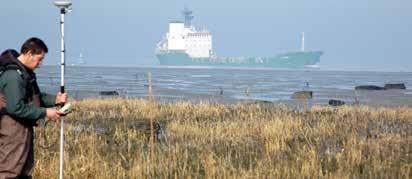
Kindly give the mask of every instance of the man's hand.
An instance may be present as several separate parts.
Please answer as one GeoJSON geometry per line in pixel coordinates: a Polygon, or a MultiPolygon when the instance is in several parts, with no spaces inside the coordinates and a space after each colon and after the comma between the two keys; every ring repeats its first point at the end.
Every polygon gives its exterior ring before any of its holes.
{"type": "Polygon", "coordinates": [[[59,92],[56,96],[56,100],[55,103],[58,104],[63,104],[67,102],[68,97],[67,93],[63,93],[59,92]]]}
{"type": "Polygon", "coordinates": [[[64,114],[60,112],[60,111],[53,108],[47,108],[46,111],[47,114],[46,115],[49,120],[56,121],[60,118],[61,114],[62,115],[64,114]]]}
{"type": "Polygon", "coordinates": [[[6,107],[6,101],[3,94],[1,92],[0,94],[0,109],[6,107]]]}

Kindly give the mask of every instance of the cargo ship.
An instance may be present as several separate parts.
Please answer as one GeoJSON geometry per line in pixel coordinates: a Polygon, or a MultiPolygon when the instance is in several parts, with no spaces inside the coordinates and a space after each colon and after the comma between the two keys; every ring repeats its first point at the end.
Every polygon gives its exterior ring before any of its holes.
{"type": "Polygon", "coordinates": [[[185,8],[183,12],[184,22],[178,21],[173,21],[169,23],[169,28],[167,33],[160,42],[158,42],[155,50],[155,54],[161,65],[168,66],[199,66],[222,67],[239,67],[246,68],[250,67],[259,68],[296,68],[319,67],[320,58],[323,53],[322,51],[305,51],[305,37],[303,32],[302,34],[301,49],[298,51],[287,52],[271,56],[263,57],[222,57],[215,54],[212,49],[212,34],[204,28],[201,30],[197,30],[191,23],[194,17],[192,14],[193,12],[185,8]]]}

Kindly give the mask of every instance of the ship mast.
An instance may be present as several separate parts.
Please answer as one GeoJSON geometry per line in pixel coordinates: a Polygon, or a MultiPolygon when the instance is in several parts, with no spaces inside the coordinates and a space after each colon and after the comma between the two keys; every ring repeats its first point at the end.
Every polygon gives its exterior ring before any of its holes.
{"type": "Polygon", "coordinates": [[[301,51],[304,52],[305,50],[305,36],[304,32],[302,32],[301,41],[301,51]]]}
{"type": "Polygon", "coordinates": [[[184,19],[185,19],[184,24],[184,25],[186,28],[190,28],[191,26],[191,21],[193,20],[194,16],[192,14],[193,12],[189,10],[189,9],[185,7],[183,11],[184,19]]]}

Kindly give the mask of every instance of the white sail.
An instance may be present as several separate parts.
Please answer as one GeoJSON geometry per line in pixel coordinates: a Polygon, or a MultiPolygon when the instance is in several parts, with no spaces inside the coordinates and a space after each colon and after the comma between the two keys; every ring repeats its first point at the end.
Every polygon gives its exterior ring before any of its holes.
{"type": "Polygon", "coordinates": [[[79,55],[78,63],[81,64],[85,64],[85,62],[83,58],[83,54],[81,52],[79,55]]]}
{"type": "Polygon", "coordinates": [[[305,36],[304,32],[302,32],[301,43],[301,51],[304,52],[305,50],[305,36]]]}

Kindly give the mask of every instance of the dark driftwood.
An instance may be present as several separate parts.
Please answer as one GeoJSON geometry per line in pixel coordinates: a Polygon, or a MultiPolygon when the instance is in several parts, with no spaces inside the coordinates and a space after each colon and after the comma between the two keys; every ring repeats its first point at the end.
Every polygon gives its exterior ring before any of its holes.
{"type": "Polygon", "coordinates": [[[355,90],[383,90],[400,89],[406,89],[406,87],[404,83],[396,83],[392,84],[385,84],[385,86],[384,87],[372,85],[363,85],[357,86],[356,85],[355,90]]]}
{"type": "Polygon", "coordinates": [[[293,99],[298,99],[302,100],[311,99],[313,98],[313,91],[298,91],[294,93],[293,93],[291,97],[293,99]]]}
{"type": "Polygon", "coordinates": [[[373,85],[363,85],[359,86],[357,86],[356,85],[355,90],[383,90],[386,88],[382,87],[373,85]]]}
{"type": "Polygon", "coordinates": [[[331,99],[330,99],[328,103],[329,105],[334,106],[340,106],[345,104],[345,102],[341,100],[331,99]]]}
{"type": "Polygon", "coordinates": [[[394,89],[406,89],[406,87],[404,83],[396,83],[392,84],[385,84],[384,88],[385,90],[394,89]]]}
{"type": "Polygon", "coordinates": [[[119,93],[116,91],[101,91],[100,90],[99,95],[104,96],[119,96],[119,93]]]}

